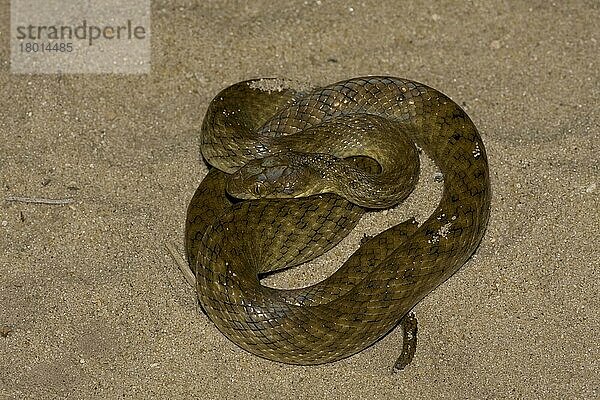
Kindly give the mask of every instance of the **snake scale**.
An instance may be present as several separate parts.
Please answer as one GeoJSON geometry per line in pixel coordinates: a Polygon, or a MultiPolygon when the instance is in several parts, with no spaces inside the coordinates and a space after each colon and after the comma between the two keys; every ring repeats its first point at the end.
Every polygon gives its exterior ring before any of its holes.
{"type": "Polygon", "coordinates": [[[483,236],[489,216],[491,193],[486,153],[479,132],[464,111],[444,94],[424,84],[394,77],[376,76],[350,79],[323,87],[300,91],[289,88],[267,90],[256,85],[270,80],[240,82],[221,91],[208,106],[201,130],[201,153],[211,168],[193,196],[188,209],[185,234],[186,254],[196,278],[196,289],[201,306],[220,331],[237,345],[256,355],[284,363],[306,365],[333,362],[359,352],[386,335],[420,300],[456,272],[476,250],[483,236]],[[330,277],[306,288],[277,290],[260,284],[262,275],[303,263],[331,249],[350,232],[367,209],[388,207],[408,196],[418,179],[418,149],[424,151],[436,164],[443,176],[443,194],[437,209],[421,224],[411,219],[362,242],[360,248],[330,277]],[[377,202],[377,189],[361,200],[365,180],[383,180],[385,201],[377,202]],[[332,187],[341,176],[325,177],[330,169],[355,174],[343,190],[332,187]],[[312,151],[326,172],[297,159],[299,154],[312,151]],[[327,184],[306,183],[305,171],[328,179],[327,184]],[[353,190],[358,199],[346,199],[339,194],[344,190],[353,190]],[[299,180],[304,191],[286,182],[287,178],[299,180]],[[399,194],[390,194],[388,186],[396,180],[399,194]],[[334,150],[338,139],[350,150],[334,150]],[[308,141],[314,135],[317,144],[308,141]]]}

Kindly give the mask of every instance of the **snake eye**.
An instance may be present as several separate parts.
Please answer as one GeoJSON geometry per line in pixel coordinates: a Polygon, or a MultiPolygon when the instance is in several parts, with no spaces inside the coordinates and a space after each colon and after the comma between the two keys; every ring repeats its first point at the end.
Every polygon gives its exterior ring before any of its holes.
{"type": "Polygon", "coordinates": [[[251,190],[252,194],[258,197],[260,197],[263,191],[262,189],[263,187],[262,183],[258,182],[255,182],[252,186],[251,190]]]}

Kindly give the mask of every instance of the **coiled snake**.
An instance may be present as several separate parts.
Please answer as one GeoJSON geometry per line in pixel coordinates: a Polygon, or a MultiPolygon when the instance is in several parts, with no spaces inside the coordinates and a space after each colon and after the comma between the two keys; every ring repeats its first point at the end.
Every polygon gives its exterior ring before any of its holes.
{"type": "Polygon", "coordinates": [[[333,362],[361,351],[388,333],[419,301],[458,270],[474,252],[482,238],[488,220],[491,194],[486,153],[479,133],[465,112],[445,95],[425,85],[405,79],[389,77],[361,77],[302,92],[291,89],[265,90],[257,87],[257,81],[240,82],[221,91],[209,105],[201,129],[201,148],[204,158],[212,167],[189,204],[186,226],[186,255],[196,277],[196,288],[202,308],[223,334],[247,351],[274,361],[303,365],[333,362]],[[303,263],[331,249],[354,227],[367,208],[386,208],[398,203],[411,192],[418,179],[418,146],[434,160],[444,177],[443,196],[436,210],[422,225],[411,219],[368,239],[333,275],[321,282],[301,289],[280,290],[260,285],[260,275],[303,263]],[[313,182],[312,176],[322,177],[326,183],[313,182]],[[378,161],[368,163],[360,155],[378,161]]]}

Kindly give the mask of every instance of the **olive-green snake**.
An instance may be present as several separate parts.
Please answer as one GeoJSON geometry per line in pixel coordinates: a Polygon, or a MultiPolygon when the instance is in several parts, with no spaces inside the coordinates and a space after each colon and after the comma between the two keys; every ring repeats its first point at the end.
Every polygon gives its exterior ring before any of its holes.
{"type": "Polygon", "coordinates": [[[186,226],[186,254],[196,278],[196,288],[202,308],[223,334],[242,348],[267,359],[292,364],[319,364],[343,359],[366,348],[388,333],[419,301],[458,270],[474,252],[482,239],[489,215],[491,195],[487,159],[483,143],[472,121],[458,105],[435,89],[413,81],[391,77],[359,77],[320,88],[298,91],[288,88],[266,91],[258,80],[238,83],[221,91],[209,105],[201,130],[201,150],[206,162],[212,166],[189,204],[186,226]],[[406,197],[416,184],[418,173],[418,147],[433,159],[443,176],[443,194],[437,209],[420,225],[413,219],[393,227],[366,241],[330,278],[306,288],[283,290],[260,285],[262,274],[301,264],[332,248],[351,231],[366,209],[389,207],[406,197]],[[323,171],[298,157],[315,150],[323,171]],[[379,180],[383,187],[363,196],[365,183],[379,180]],[[345,171],[355,175],[339,189],[336,185],[345,171]],[[349,201],[338,194],[348,189],[356,196],[349,201]],[[321,175],[327,184],[314,183],[310,175],[321,175]],[[346,145],[344,150],[334,149],[339,139],[346,145]],[[360,155],[376,160],[378,165],[369,164],[360,155]],[[387,187],[398,182],[396,195],[387,187]],[[333,177],[327,177],[329,170],[335,171],[333,177]],[[227,192],[244,200],[234,200],[227,192]]]}

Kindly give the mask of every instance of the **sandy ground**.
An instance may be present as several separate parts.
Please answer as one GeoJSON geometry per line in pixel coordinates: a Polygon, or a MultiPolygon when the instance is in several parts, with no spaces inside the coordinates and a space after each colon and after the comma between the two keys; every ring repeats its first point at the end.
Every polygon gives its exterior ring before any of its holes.
{"type": "MultiPolygon", "coordinates": [[[[0,7],[0,87],[0,355],[0,399],[92,398],[305,399],[333,398],[354,399],[510,398],[587,399],[600,397],[598,276],[600,219],[599,210],[599,32],[600,8],[597,1],[545,2],[450,2],[432,7],[429,2],[404,2],[403,7],[362,0],[345,4],[313,0],[290,2],[153,1],[153,71],[147,75],[17,75],[9,73],[9,16],[7,0],[0,7]],[[198,309],[194,291],[187,285],[164,245],[173,242],[183,254],[182,233],[187,203],[206,170],[198,156],[198,131],[209,100],[224,86],[253,77],[276,76],[323,84],[364,74],[387,74],[421,81],[439,89],[463,105],[481,131],[488,153],[494,195],[489,229],[475,258],[415,308],[420,322],[420,339],[415,360],[403,373],[390,375],[390,366],[397,355],[401,336],[397,331],[361,354],[333,364],[313,367],[286,366],[254,357],[230,343],[198,309]],[[9,195],[75,199],[72,204],[61,206],[7,202],[9,195]]],[[[375,217],[368,226],[376,229],[382,217],[375,217]]]]}

